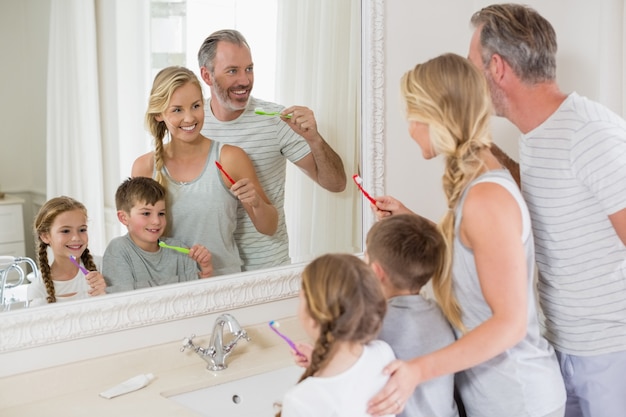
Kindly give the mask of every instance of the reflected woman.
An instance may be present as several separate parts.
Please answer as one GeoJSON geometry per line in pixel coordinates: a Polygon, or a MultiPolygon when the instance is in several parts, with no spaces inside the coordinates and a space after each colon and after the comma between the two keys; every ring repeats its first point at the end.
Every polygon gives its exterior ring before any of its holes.
{"type": "Polygon", "coordinates": [[[204,118],[203,98],[201,85],[193,72],[183,67],[174,66],[163,69],[156,75],[151,92],[145,119],[148,128],[155,140],[155,150],[136,158],[132,168],[132,177],[141,176],[154,178],[168,190],[170,203],[171,229],[168,234],[189,246],[197,243],[207,247],[212,254],[214,275],[240,272],[242,263],[233,236],[236,225],[237,204],[241,203],[258,231],[271,236],[277,229],[277,211],[268,199],[259,183],[255,170],[247,154],[241,148],[223,144],[207,138],[201,134],[204,118]],[[220,163],[225,172],[218,170],[216,162],[220,163]],[[169,133],[169,141],[165,141],[165,135],[169,133]]]}

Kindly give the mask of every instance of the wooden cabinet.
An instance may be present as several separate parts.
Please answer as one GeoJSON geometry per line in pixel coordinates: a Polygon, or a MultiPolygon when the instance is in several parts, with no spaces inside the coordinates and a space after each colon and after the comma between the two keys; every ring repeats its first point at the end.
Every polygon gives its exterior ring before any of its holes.
{"type": "Polygon", "coordinates": [[[0,201],[0,256],[12,256],[21,257],[25,256],[25,242],[24,233],[23,210],[24,200],[15,196],[5,195],[0,201]]]}

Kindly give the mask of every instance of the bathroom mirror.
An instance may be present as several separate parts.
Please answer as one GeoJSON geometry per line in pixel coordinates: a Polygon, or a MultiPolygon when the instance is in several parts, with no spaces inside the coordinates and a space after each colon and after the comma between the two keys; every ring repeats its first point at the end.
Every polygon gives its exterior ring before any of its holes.
{"type": "MultiPolygon", "coordinates": [[[[0,353],[13,351],[157,324],[294,297],[299,289],[299,276],[304,264],[296,264],[288,266],[225,276],[185,283],[109,295],[99,298],[8,312],[2,314],[2,341],[0,345],[0,353]]],[[[384,0],[362,0],[361,22],[362,32],[361,150],[360,167],[361,174],[371,194],[379,195],[383,193],[383,166],[384,58],[383,44],[384,28],[384,0]]],[[[369,205],[363,198],[358,200],[363,214],[361,231],[367,230],[374,221],[369,205]]]]}

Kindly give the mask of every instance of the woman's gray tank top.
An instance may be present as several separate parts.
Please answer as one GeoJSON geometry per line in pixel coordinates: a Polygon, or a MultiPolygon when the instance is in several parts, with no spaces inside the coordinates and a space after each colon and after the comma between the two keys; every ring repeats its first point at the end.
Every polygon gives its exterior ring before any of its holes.
{"type": "Polygon", "coordinates": [[[211,252],[214,271],[214,276],[240,272],[242,263],[234,238],[234,233],[237,223],[237,209],[238,201],[223,182],[215,163],[219,158],[223,144],[212,141],[205,167],[200,175],[192,181],[186,182],[180,182],[173,180],[164,166],[162,173],[168,181],[168,189],[170,201],[170,235],[188,245],[199,244],[204,245],[211,252]]]}
{"type": "MultiPolygon", "coordinates": [[[[483,296],[475,264],[474,254],[458,239],[463,207],[468,190],[473,186],[482,182],[492,182],[504,187],[516,200],[521,212],[523,225],[522,240],[526,256],[527,272],[527,333],[524,339],[508,350],[485,362],[457,374],[457,385],[468,415],[485,417],[520,416],[530,417],[543,416],[563,406],[565,399],[565,390],[554,350],[540,333],[534,287],[534,246],[529,213],[520,191],[509,172],[505,170],[496,170],[485,173],[476,179],[466,188],[456,209],[453,270],[454,293],[462,310],[462,320],[467,329],[471,330],[491,317],[492,313],[483,296]]],[[[455,329],[458,338],[463,335],[455,329]]]]}

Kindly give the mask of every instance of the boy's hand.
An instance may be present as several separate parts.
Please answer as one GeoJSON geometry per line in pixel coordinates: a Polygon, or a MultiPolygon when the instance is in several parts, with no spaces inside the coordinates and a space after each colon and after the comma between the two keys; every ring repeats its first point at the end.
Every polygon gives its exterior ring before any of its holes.
{"type": "Polygon", "coordinates": [[[189,257],[196,261],[200,268],[200,272],[199,274],[200,278],[207,278],[212,276],[213,272],[212,259],[212,255],[208,249],[202,245],[197,244],[190,247],[189,257]]]}

